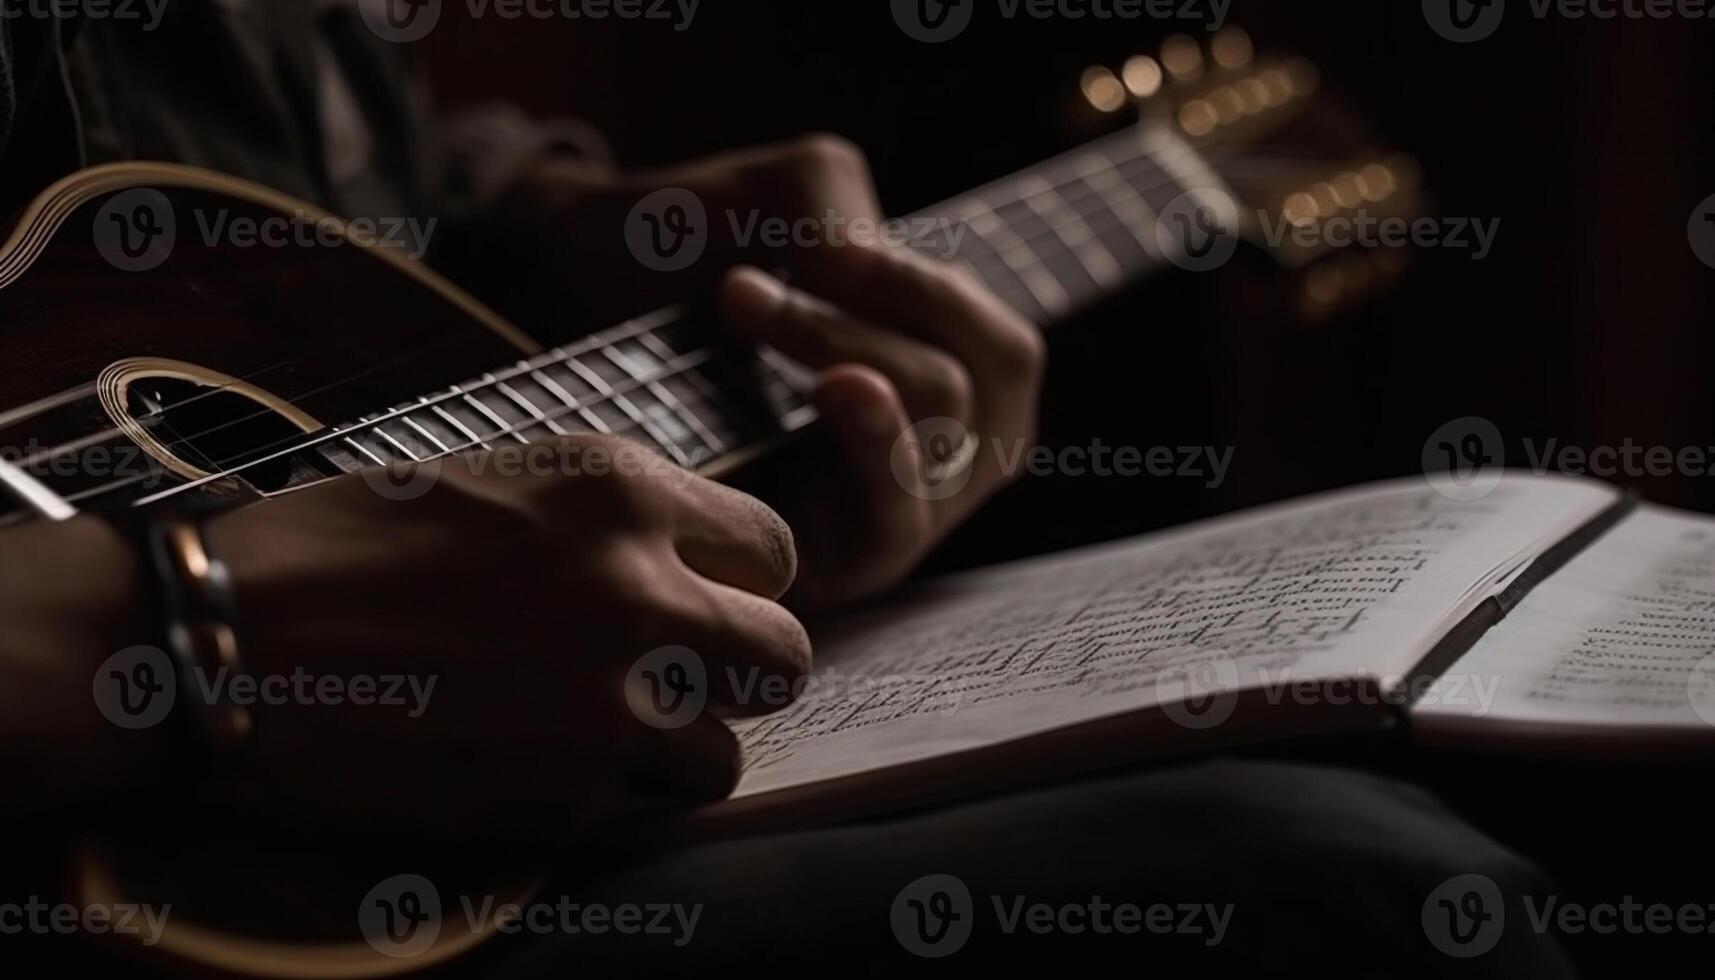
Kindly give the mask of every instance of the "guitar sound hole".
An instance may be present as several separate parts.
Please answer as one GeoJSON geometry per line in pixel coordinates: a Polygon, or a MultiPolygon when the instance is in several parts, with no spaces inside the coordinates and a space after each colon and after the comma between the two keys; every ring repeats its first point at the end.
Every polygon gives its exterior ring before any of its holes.
{"type": "Polygon", "coordinates": [[[143,378],[132,382],[127,389],[127,407],[133,419],[180,460],[210,473],[246,466],[241,476],[264,493],[282,489],[291,481],[294,461],[288,456],[257,463],[304,439],[304,433],[288,419],[251,398],[209,385],[173,378],[143,378]]]}

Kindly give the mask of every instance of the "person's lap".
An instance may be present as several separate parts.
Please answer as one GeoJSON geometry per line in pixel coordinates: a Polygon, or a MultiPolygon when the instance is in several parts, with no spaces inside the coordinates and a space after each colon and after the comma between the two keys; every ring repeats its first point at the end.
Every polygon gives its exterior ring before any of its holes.
{"type": "Polygon", "coordinates": [[[592,970],[667,976],[728,968],[815,971],[816,975],[890,974],[955,966],[1064,966],[1107,955],[1131,957],[1143,969],[1182,966],[1273,972],[1308,969],[1340,975],[1439,976],[1562,976],[1573,972],[1553,940],[1522,929],[1504,930],[1496,947],[1476,959],[1454,959],[1430,944],[1422,916],[1431,892],[1456,875],[1485,874],[1508,895],[1543,887],[1541,871],[1467,824],[1417,787],[1359,771],[1295,764],[1217,760],[1016,793],[885,821],[733,841],[665,854],[580,883],[557,882],[542,898],[607,909],[643,906],[627,930],[560,932],[522,942],[495,972],[505,980],[592,970]]]}

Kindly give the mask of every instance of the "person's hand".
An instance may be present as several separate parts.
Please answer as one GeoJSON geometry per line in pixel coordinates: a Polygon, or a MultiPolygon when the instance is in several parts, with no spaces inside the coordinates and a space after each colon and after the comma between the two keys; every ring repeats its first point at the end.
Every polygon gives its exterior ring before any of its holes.
{"type": "Polygon", "coordinates": [[[740,479],[791,520],[800,548],[800,577],[791,601],[806,608],[823,608],[873,595],[900,581],[947,532],[1010,479],[1004,463],[1026,450],[1034,437],[1044,355],[1038,330],[973,280],[939,263],[860,232],[878,227],[882,216],[865,160],[853,145],[834,137],[816,136],[633,176],[596,176],[586,170],[545,168],[533,187],[539,222],[562,222],[564,243],[549,229],[534,237],[542,256],[558,256],[586,292],[597,282],[626,297],[622,305],[640,309],[644,292],[661,303],[673,293],[717,288],[722,313],[733,327],[818,371],[814,398],[829,431],[740,479]],[[625,251],[620,230],[631,207],[662,187],[694,193],[708,217],[704,256],[691,268],[671,275],[653,273],[625,251]],[[811,230],[783,249],[742,239],[742,232],[769,224],[811,230]],[[949,470],[935,452],[963,454],[949,470]],[[790,287],[760,268],[790,272],[790,287]],[[598,226],[614,229],[606,236],[589,233],[598,226]]]}
{"type": "Polygon", "coordinates": [[[257,704],[254,749],[236,774],[214,785],[230,802],[330,827],[384,824],[388,831],[509,834],[515,839],[558,840],[644,807],[687,804],[723,798],[735,784],[740,760],[735,736],[707,711],[679,728],[645,723],[634,664],[657,647],[686,646],[700,657],[718,714],[758,713],[784,703],[740,697],[751,680],[799,678],[808,667],[811,648],[799,622],[776,602],[795,576],[791,536],[782,519],[752,497],[691,475],[634,446],[609,437],[575,436],[555,447],[565,466],[500,466],[494,456],[448,458],[427,491],[407,501],[376,492],[378,474],[349,477],[217,517],[207,529],[210,548],[233,572],[247,671],[256,678],[305,676],[311,703],[257,704]],[[406,677],[397,704],[318,703],[316,678],[406,677]]]}

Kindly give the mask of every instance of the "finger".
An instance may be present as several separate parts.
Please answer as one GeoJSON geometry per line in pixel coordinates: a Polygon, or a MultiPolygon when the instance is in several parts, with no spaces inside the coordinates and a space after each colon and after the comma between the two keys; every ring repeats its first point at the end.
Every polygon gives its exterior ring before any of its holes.
{"type": "Polygon", "coordinates": [[[815,369],[846,363],[862,364],[876,369],[894,384],[912,418],[950,417],[967,424],[971,421],[973,380],[964,366],[948,352],[904,335],[853,318],[827,302],[795,289],[754,267],[738,267],[723,281],[720,298],[723,314],[732,325],[754,341],[768,345],[815,369]]]}
{"type": "Polygon", "coordinates": [[[796,617],[777,602],[699,575],[687,567],[670,582],[657,586],[657,597],[648,602],[654,618],[654,640],[659,644],[685,646],[695,653],[707,678],[707,694],[714,706],[736,717],[765,714],[790,704],[798,682],[809,670],[812,649],[807,633],[796,617]]]}
{"type": "Polygon", "coordinates": [[[724,799],[736,787],[741,769],[741,749],[736,735],[720,720],[710,715],[702,715],[680,728],[662,729],[635,720],[627,743],[625,773],[632,791],[639,796],[680,804],[696,804],[724,799]]]}
{"type": "Polygon", "coordinates": [[[930,512],[917,465],[900,466],[896,457],[910,423],[899,394],[885,376],[863,365],[839,365],[822,373],[812,397],[820,415],[838,445],[857,488],[861,511],[851,517],[871,553],[890,553],[906,550],[899,546],[920,542],[929,531],[930,512]]]}
{"type": "Polygon", "coordinates": [[[880,323],[896,324],[922,340],[950,351],[976,374],[1012,385],[1035,381],[1043,362],[1041,331],[971,277],[958,274],[952,268],[900,247],[856,247],[841,249],[832,258],[845,274],[831,277],[818,289],[825,298],[857,316],[880,323]]]}
{"type": "Polygon", "coordinates": [[[709,579],[774,600],[786,592],[796,576],[797,558],[792,532],[786,522],[772,509],[753,496],[708,480],[695,479],[682,482],[675,494],[676,503],[671,533],[679,557],[689,568],[709,579]]]}

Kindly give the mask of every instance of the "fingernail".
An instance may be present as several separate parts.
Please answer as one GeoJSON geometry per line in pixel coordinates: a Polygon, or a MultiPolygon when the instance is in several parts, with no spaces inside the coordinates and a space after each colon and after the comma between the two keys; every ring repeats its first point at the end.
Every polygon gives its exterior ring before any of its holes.
{"type": "Polygon", "coordinates": [[[786,287],[781,281],[757,268],[745,266],[733,270],[732,279],[739,286],[735,291],[734,302],[738,305],[740,314],[750,315],[768,313],[785,301],[786,287]]]}

